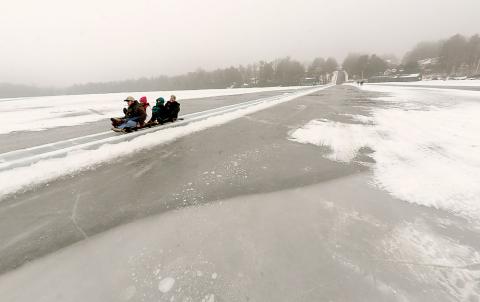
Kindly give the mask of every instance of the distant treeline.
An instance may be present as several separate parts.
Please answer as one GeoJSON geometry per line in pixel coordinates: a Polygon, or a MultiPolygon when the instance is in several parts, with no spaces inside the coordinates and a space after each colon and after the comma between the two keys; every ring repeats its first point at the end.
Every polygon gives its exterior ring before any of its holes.
{"type": "Polygon", "coordinates": [[[435,74],[445,76],[472,76],[477,75],[480,71],[480,36],[477,34],[468,38],[458,34],[447,39],[433,42],[419,42],[412,50],[408,51],[400,62],[393,56],[382,56],[363,54],[349,54],[344,61],[342,66],[349,74],[351,78],[367,78],[387,74],[399,74],[412,73],[435,74]]]}
{"type": "Polygon", "coordinates": [[[330,73],[337,69],[338,65],[334,58],[317,58],[310,64],[306,66],[296,60],[287,57],[268,62],[263,61],[245,66],[232,67],[210,71],[200,70],[177,76],[163,76],[106,82],[90,83],[75,85],[65,88],[40,88],[31,86],[7,84],[0,84],[0,97],[14,97],[29,96],[102,93],[137,91],[180,90],[203,89],[214,89],[246,87],[287,86],[322,83],[327,81],[330,73]]]}
{"type": "Polygon", "coordinates": [[[423,60],[434,59],[425,63],[430,67],[432,72],[443,73],[449,75],[471,75],[479,72],[480,64],[480,36],[477,34],[468,38],[459,34],[457,34],[448,39],[434,42],[422,42],[418,44],[404,56],[403,62],[407,65],[412,65],[415,67],[420,68],[423,60]]]}
{"type": "MultiPolygon", "coordinates": [[[[206,71],[202,69],[182,75],[174,76],[162,76],[116,81],[80,84],[64,88],[43,88],[32,86],[0,83],[0,98],[30,96],[124,92],[137,91],[179,90],[223,88],[234,87],[255,87],[308,85],[328,82],[331,73],[338,68],[337,61],[332,57],[327,59],[315,58],[310,64],[303,64],[296,60],[287,57],[270,61],[262,61],[245,66],[232,67],[210,71],[206,71]]],[[[401,61],[391,55],[349,54],[343,62],[342,68],[348,72],[350,78],[369,78],[375,76],[410,73],[439,74],[445,76],[468,76],[478,74],[480,70],[480,36],[476,34],[468,38],[458,34],[448,39],[434,42],[420,42],[411,51],[407,52],[401,61]]]]}
{"type": "Polygon", "coordinates": [[[0,83],[0,98],[21,97],[34,96],[53,95],[57,94],[59,90],[52,88],[42,88],[34,86],[5,83],[0,83]]]}

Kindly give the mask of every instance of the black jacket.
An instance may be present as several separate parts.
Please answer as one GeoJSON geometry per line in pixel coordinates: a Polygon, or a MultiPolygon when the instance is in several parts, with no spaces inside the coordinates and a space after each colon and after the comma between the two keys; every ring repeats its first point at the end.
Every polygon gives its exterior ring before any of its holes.
{"type": "Polygon", "coordinates": [[[180,104],[176,101],[168,101],[165,105],[165,109],[167,117],[171,119],[177,119],[179,111],[180,111],[180,104]]]}

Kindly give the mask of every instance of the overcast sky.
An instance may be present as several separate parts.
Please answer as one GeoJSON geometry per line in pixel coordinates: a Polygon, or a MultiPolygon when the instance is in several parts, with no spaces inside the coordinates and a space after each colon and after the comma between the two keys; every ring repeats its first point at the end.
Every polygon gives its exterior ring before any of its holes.
{"type": "Polygon", "coordinates": [[[279,57],[290,56],[303,62],[310,60],[317,56],[333,56],[341,61],[348,52],[394,53],[399,57],[419,41],[445,38],[457,33],[470,35],[480,31],[480,0],[294,0],[128,0],[0,0],[0,82],[61,86],[92,81],[106,81],[164,74],[174,75],[194,70],[199,67],[207,69],[252,63],[259,60],[271,60],[279,57]]]}

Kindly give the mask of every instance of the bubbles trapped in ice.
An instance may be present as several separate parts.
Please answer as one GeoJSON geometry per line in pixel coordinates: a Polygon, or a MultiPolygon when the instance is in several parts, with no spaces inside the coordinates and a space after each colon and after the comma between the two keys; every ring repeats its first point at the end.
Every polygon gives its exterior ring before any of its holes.
{"type": "Polygon", "coordinates": [[[215,296],[212,294],[210,294],[206,296],[202,299],[202,302],[214,302],[215,300],[215,296]]]}
{"type": "Polygon", "coordinates": [[[173,288],[175,281],[175,279],[171,277],[167,277],[163,279],[159,282],[158,290],[159,289],[162,293],[166,293],[168,292],[173,288]]]}

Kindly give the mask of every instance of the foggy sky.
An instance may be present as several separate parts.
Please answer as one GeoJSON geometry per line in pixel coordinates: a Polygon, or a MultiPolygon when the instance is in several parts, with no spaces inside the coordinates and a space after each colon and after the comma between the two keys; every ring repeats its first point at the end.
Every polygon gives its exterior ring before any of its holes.
{"type": "Polygon", "coordinates": [[[306,62],[318,56],[334,56],[341,62],[348,52],[395,53],[399,58],[419,41],[446,38],[457,33],[470,35],[480,31],[480,0],[333,0],[329,1],[317,0],[236,0],[71,0],[0,0],[0,82],[61,86],[85,82],[118,80],[143,76],[176,75],[201,67],[208,70],[287,56],[306,62]]]}

